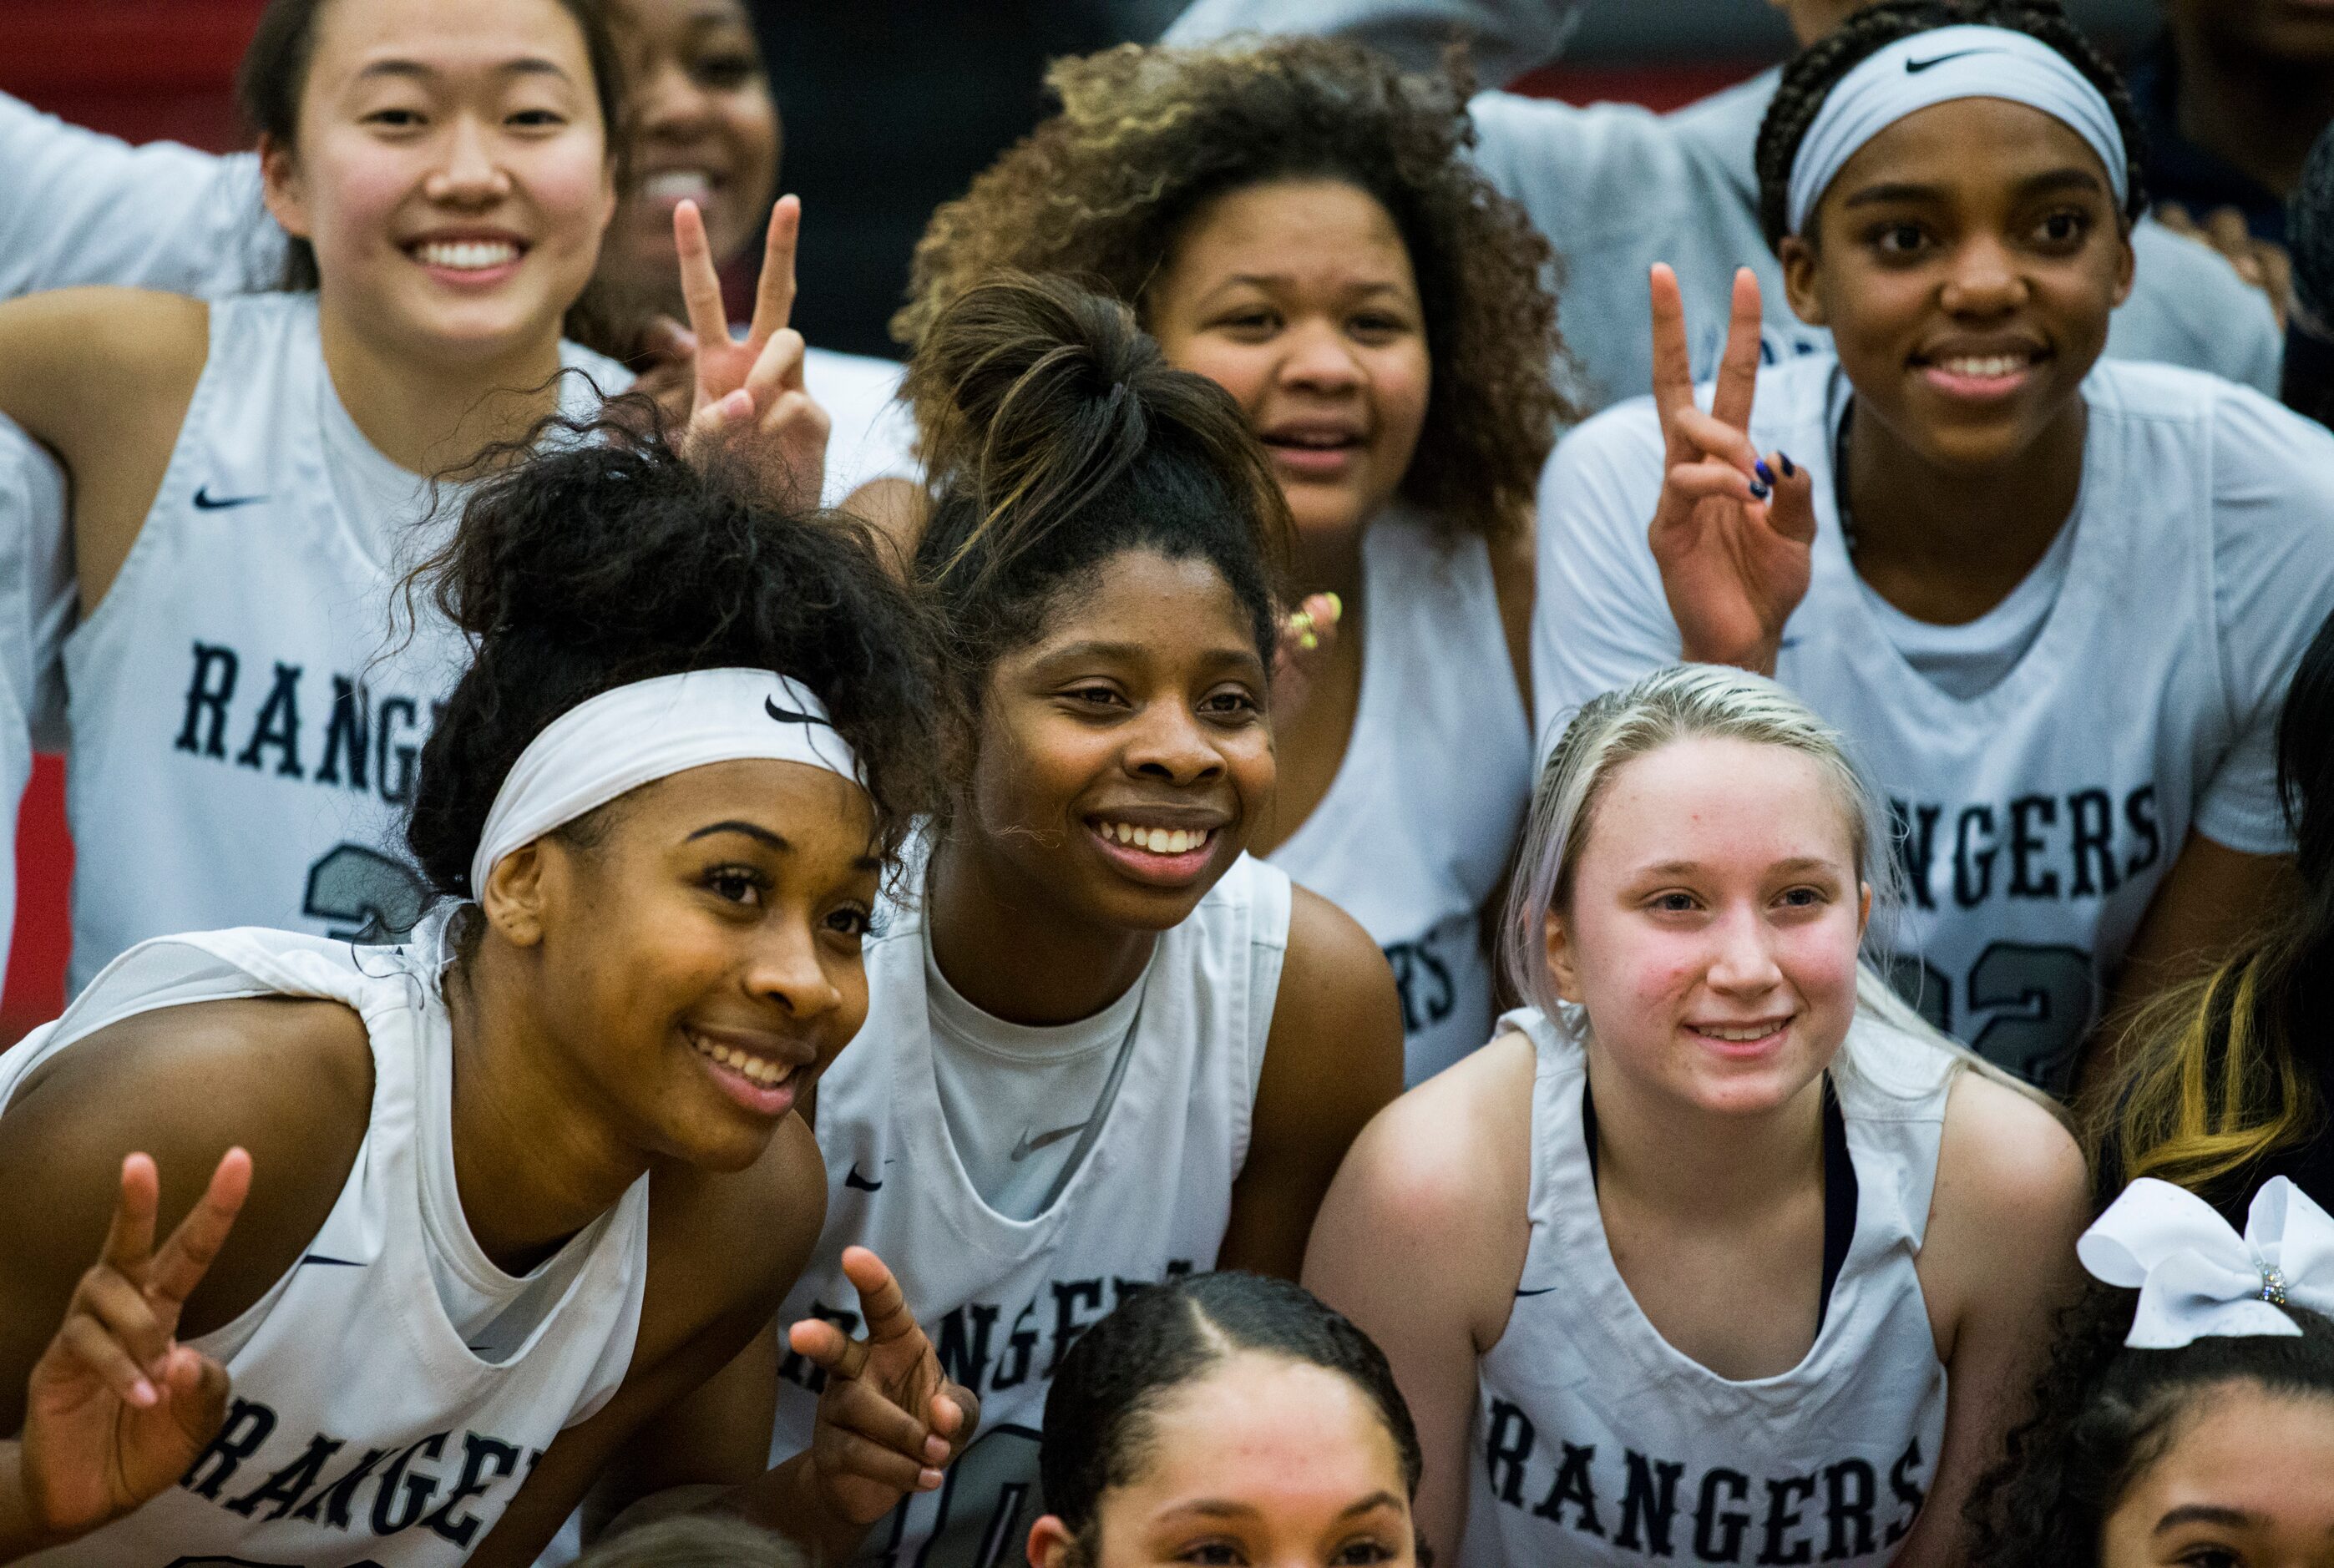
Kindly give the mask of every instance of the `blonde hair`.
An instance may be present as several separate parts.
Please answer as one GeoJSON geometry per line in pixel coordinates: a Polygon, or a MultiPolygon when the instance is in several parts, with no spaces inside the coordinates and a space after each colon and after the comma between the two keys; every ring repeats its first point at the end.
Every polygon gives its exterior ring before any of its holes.
{"type": "Polygon", "coordinates": [[[1541,769],[1502,927],[1500,957],[1516,992],[1553,1019],[1562,1006],[1546,961],[1546,918],[1567,901],[1580,855],[1601,798],[1625,764],[1688,737],[1730,739],[1795,751],[1815,762],[1848,823],[1856,874],[1874,897],[1857,985],[1857,1011],[1973,1066],[1982,1060],[1942,1034],[1904,1000],[1869,960],[1885,956],[1884,934],[1901,901],[1901,875],[1885,809],[1856,765],[1844,737],[1775,681],[1731,667],[1678,663],[1584,704],[1570,721],[1541,769]]]}

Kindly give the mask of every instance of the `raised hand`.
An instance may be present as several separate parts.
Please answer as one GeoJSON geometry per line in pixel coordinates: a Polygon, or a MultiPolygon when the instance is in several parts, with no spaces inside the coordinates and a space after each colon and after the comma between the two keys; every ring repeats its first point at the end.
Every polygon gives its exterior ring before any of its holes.
{"type": "Polygon", "coordinates": [[[1735,275],[1728,334],[1712,408],[1705,413],[1695,403],[1683,299],[1675,273],[1664,264],[1652,268],[1653,390],[1664,439],[1665,478],[1648,535],[1686,659],[1773,673],[1784,624],[1808,590],[1815,531],[1811,482],[1804,469],[1779,452],[1762,459],[1748,438],[1760,356],[1761,309],[1757,276],[1747,267],[1735,275]]]}
{"type": "Polygon", "coordinates": [[[744,450],[774,494],[791,505],[807,508],[819,503],[831,420],[804,387],[805,340],[788,324],[796,293],[795,261],[801,211],[798,197],[786,196],[773,207],[752,320],[742,341],[730,336],[719,276],[699,211],[691,200],[680,203],[673,217],[683,295],[695,343],[693,399],[683,447],[695,453],[710,442],[744,450]]]}
{"type": "Polygon", "coordinates": [[[846,1247],[840,1261],[859,1298],[867,1337],[853,1340],[830,1323],[811,1319],[793,1324],[787,1336],[793,1349],[825,1371],[810,1450],[820,1492],[827,1505],[851,1524],[863,1526],[879,1520],[911,1492],[932,1490],[941,1483],[943,1469],[969,1441],[979,1418],[977,1396],[946,1379],[930,1340],[909,1310],[902,1292],[888,1267],[869,1248],[846,1247]]]}
{"type": "Polygon", "coordinates": [[[159,1184],[154,1160],[140,1152],[123,1160],[121,1195],[98,1261],[79,1281],[58,1332],[30,1374],[21,1452],[22,1482],[28,1511],[43,1529],[68,1539],[130,1513],[178,1480],[218,1430],[226,1410],[230,1380],[220,1364],[176,1341],[182,1305],[217,1257],[249,1191],[251,1157],[238,1147],[223,1156],[202,1198],[158,1250],[154,1246],[159,1184]]]}
{"type": "Polygon", "coordinates": [[[1343,607],[1338,594],[1318,593],[1306,597],[1299,608],[1287,617],[1277,649],[1271,678],[1273,717],[1276,724],[1286,726],[1304,706],[1319,674],[1327,666],[1338,637],[1343,607]]]}

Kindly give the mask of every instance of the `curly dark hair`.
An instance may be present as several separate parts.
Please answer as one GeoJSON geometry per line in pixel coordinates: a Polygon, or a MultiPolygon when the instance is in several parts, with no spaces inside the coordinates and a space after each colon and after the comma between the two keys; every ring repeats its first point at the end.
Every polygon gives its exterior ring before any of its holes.
{"type": "Polygon", "coordinates": [[[686,671],[732,667],[776,669],[812,688],[862,765],[887,851],[939,797],[938,742],[946,703],[931,612],[886,563],[890,554],[866,524],[839,514],[792,515],[766,501],[754,479],[719,457],[685,461],[651,430],[630,424],[547,421],[548,448],[493,474],[468,497],[455,537],[407,581],[408,609],[420,594],[468,638],[476,650],[424,746],[406,832],[408,845],[437,892],[473,898],[468,869],[495,796],[525,747],[555,718],[591,697],[629,683],[686,671]]]}
{"type": "Polygon", "coordinates": [[[1864,60],[1898,40],[1936,28],[1958,24],[1989,25],[2029,34],[2059,53],[2105,97],[2123,139],[2127,157],[2126,223],[2135,222],[2147,207],[2142,174],[2146,139],[2123,79],[2097,47],[2053,0],[1884,0],[1853,15],[1834,32],[1800,53],[1786,65],[1778,91],[1760,126],[1755,157],[1762,226],[1771,248],[1789,234],[1787,216],[1791,168],[1802,142],[1827,98],[1842,79],[1864,60]]]}
{"type": "Polygon", "coordinates": [[[908,304],[892,319],[892,335],[913,350],[950,300],[999,270],[1073,275],[1130,303],[1139,311],[1185,224],[1208,202],[1230,191],[1285,179],[1322,178],[1349,183],[1373,196],[1394,220],[1417,275],[1433,377],[1423,429],[1401,493],[1445,527],[1493,538],[1510,536],[1530,515],[1538,473],[1559,425],[1577,416],[1551,380],[1562,346],[1552,293],[1556,257],[1519,205],[1492,188],[1467,156],[1475,136],[1465,108],[1471,83],[1456,62],[1441,76],[1406,73],[1359,45],[1321,39],[1288,38],[1188,48],[1130,45],[1055,63],[1047,79],[1063,109],[976,179],[967,196],[938,208],[916,250],[908,304]]]}
{"type": "Polygon", "coordinates": [[[2085,1295],[2062,1313],[2050,1361],[2034,1389],[2032,1418],[2011,1434],[2006,1457],[1981,1479],[1968,1505],[1972,1568],[2098,1568],[2102,1526],[2133,1486],[2177,1438],[2180,1419],[2202,1392],[2234,1382],[2252,1382],[2273,1394],[2334,1399],[2334,1322],[2293,1306],[2284,1310],[2302,1331],[2299,1336],[2207,1336],[2177,1350],[2137,1350],[2124,1346],[2138,1293],[2093,1283],[2085,1295]]]}

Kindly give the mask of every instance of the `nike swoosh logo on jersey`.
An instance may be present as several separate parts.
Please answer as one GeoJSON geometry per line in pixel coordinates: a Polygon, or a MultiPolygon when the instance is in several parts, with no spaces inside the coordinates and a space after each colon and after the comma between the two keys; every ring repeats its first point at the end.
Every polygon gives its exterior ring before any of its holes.
{"type": "Polygon", "coordinates": [[[366,1266],[362,1261],[347,1260],[313,1253],[304,1256],[294,1267],[304,1266],[310,1264],[315,1264],[338,1266],[361,1267],[366,1266]]]}
{"type": "Polygon", "coordinates": [[[198,488],[193,498],[193,504],[198,509],[206,510],[229,509],[262,502],[268,498],[265,494],[238,496],[213,497],[206,486],[198,488]]]}
{"type": "Polygon", "coordinates": [[[778,707],[773,699],[766,697],[765,703],[766,712],[773,720],[783,723],[796,723],[806,725],[821,725],[832,728],[830,721],[813,715],[778,707]]]}
{"type": "Polygon", "coordinates": [[[1953,60],[1997,52],[1984,49],[1972,49],[1948,53],[1925,61],[1905,60],[1905,70],[1906,74],[1917,74],[1953,60]]]}
{"type": "Polygon", "coordinates": [[[870,1192],[879,1191],[884,1184],[881,1181],[873,1181],[862,1177],[855,1161],[846,1175],[844,1185],[847,1188],[870,1192]]]}
{"type": "Polygon", "coordinates": [[[1519,1299],[1537,1296],[1551,1293],[1560,1287],[1543,1287],[1530,1290],[1518,1289],[1513,1294],[1519,1299]]]}
{"type": "Polygon", "coordinates": [[[1033,1136],[1026,1128],[1016,1146],[1009,1153],[1009,1158],[1014,1163],[1021,1161],[1036,1151],[1084,1130],[1089,1122],[1081,1122],[1033,1136]]]}

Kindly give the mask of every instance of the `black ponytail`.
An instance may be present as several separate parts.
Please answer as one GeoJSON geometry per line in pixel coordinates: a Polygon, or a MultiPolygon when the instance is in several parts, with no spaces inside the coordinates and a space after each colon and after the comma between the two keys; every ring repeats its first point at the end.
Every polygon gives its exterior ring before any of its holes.
{"type": "Polygon", "coordinates": [[[1423,1452],[1413,1422],[1384,1352],[1354,1323],[1294,1283],[1247,1273],[1227,1272],[1191,1276],[1138,1290],[1078,1338],[1063,1360],[1047,1393],[1040,1448],[1040,1476],[1045,1505],[1077,1537],[1087,1561],[1095,1561],[1096,1514],[1103,1492],[1137,1480],[1149,1458],[1153,1415],[1175,1390],[1200,1379],[1226,1356],[1243,1351],[1259,1352],[1337,1372],[1354,1382],[1382,1419],[1399,1456],[1406,1494],[1414,1499],[1423,1468],[1423,1452]]]}
{"type": "Polygon", "coordinates": [[[1055,601],[1114,554],[1141,548],[1213,564],[1250,617],[1259,656],[1270,666],[1289,522],[1279,489],[1235,401],[1210,380],[1172,368],[1124,305],[1060,279],[1008,275],[966,292],[938,315],[911,365],[904,389],[926,433],[934,507],[915,556],[916,576],[934,590],[948,619],[954,672],[972,708],[998,657],[1035,639],[1055,601]]]}
{"type": "Polygon", "coordinates": [[[438,893],[469,898],[468,866],[497,790],[526,746],[555,718],[593,696],[629,683],[697,669],[736,667],[776,669],[812,688],[863,765],[887,848],[934,799],[940,689],[930,617],[883,563],[882,547],[864,524],[839,515],[791,515],[763,501],[744,476],[683,460],[652,434],[553,423],[561,437],[544,453],[495,474],[469,497],[454,540],[409,582],[469,638],[476,652],[426,743],[406,835],[410,849],[438,893]]]}
{"type": "Polygon", "coordinates": [[[1830,92],[1856,66],[1891,43],[1934,28],[1960,24],[1988,25],[2028,34],[2058,52],[2105,97],[2125,143],[2127,157],[2126,219],[2134,222],[2147,207],[2142,176],[2146,138],[2120,74],[2054,0],[1879,0],[1789,61],[1759,133],[1755,156],[1762,226],[1771,248],[1787,235],[1789,176],[1801,144],[1830,92]]]}

